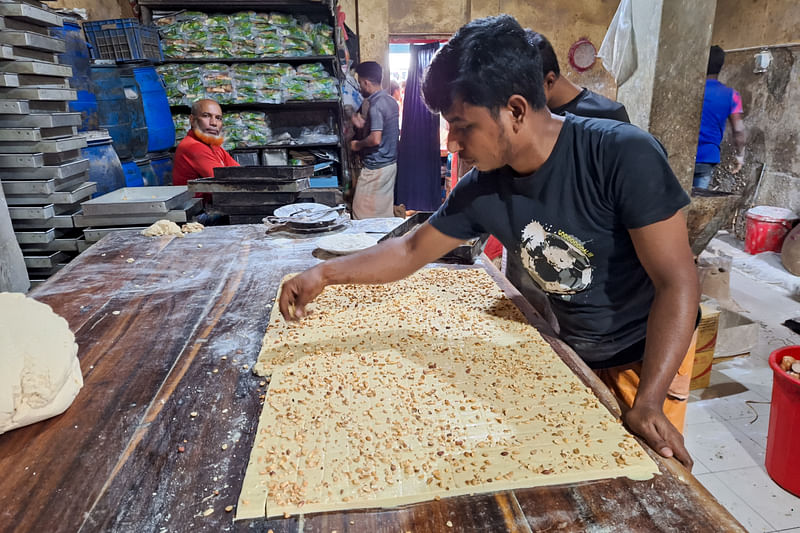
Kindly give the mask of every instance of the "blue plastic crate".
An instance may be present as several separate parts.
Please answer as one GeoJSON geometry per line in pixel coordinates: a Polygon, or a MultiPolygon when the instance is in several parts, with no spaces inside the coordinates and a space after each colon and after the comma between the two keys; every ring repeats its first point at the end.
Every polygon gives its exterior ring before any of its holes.
{"type": "Polygon", "coordinates": [[[338,176],[314,176],[310,178],[310,188],[333,188],[338,187],[338,176]]]}
{"type": "Polygon", "coordinates": [[[157,29],[152,26],[143,26],[135,19],[114,19],[98,21],[89,21],[83,24],[84,31],[91,46],[91,51],[93,59],[107,59],[119,61],[144,60],[164,61],[157,29]]]}

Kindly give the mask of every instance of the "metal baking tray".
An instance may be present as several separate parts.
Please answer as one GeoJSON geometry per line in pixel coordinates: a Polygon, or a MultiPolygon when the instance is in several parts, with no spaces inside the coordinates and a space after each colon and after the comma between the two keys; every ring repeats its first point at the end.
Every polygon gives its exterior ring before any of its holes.
{"type": "Polygon", "coordinates": [[[59,89],[70,89],[69,79],[67,78],[56,76],[50,76],[35,74],[18,74],[18,87],[33,87],[59,89]]]}
{"type": "Polygon", "coordinates": [[[11,114],[22,115],[30,112],[30,107],[28,101],[22,100],[0,99],[0,114],[11,114]]]}
{"type": "Polygon", "coordinates": [[[191,180],[188,182],[189,190],[193,192],[228,193],[290,193],[288,192],[296,193],[310,188],[310,182],[309,178],[303,178],[284,181],[278,181],[250,178],[252,179],[222,179],[208,178],[210,179],[191,180]]]}
{"type": "Polygon", "coordinates": [[[14,220],[13,225],[16,230],[27,229],[54,228],[70,228],[74,227],[73,217],[75,213],[60,214],[62,215],[57,214],[51,218],[40,220],[14,220]]]}
{"type": "Polygon", "coordinates": [[[12,59],[19,61],[39,61],[54,65],[58,64],[58,54],[50,53],[41,50],[37,50],[16,46],[12,46],[12,53],[14,57],[12,59]]]}
{"type": "MultiPolygon", "coordinates": [[[[472,264],[481,253],[488,239],[488,235],[484,235],[458,247],[438,259],[437,262],[465,264],[472,264]]],[[[379,240],[379,242],[406,234],[425,222],[433,213],[431,212],[417,212],[402,223],[379,240]]]]}
{"type": "Polygon", "coordinates": [[[84,238],[80,230],[72,229],[53,229],[55,238],[52,241],[44,243],[20,243],[23,255],[38,255],[44,252],[53,252],[57,251],[70,252],[75,252],[79,251],[78,242],[84,238]]]}
{"type": "Polygon", "coordinates": [[[73,190],[67,191],[55,191],[49,194],[41,195],[19,195],[7,194],[6,199],[9,206],[24,206],[52,204],[76,204],[90,197],[97,189],[97,184],[93,182],[84,182],[77,184],[73,190]]]}
{"type": "Polygon", "coordinates": [[[63,26],[63,17],[62,17],[51,11],[43,9],[24,3],[0,3],[0,16],[16,19],[39,26],[59,27],[63,26]]]}
{"type": "MultiPolygon", "coordinates": [[[[0,153],[0,169],[28,169],[42,167],[44,164],[43,154],[39,153],[33,154],[6,154],[0,153]]],[[[10,171],[6,170],[0,170],[0,175],[10,171]]]]}
{"type": "Polygon", "coordinates": [[[73,219],[76,227],[109,226],[130,226],[149,225],[159,220],[164,219],[179,223],[187,222],[194,215],[198,213],[202,210],[202,198],[191,198],[179,209],[169,211],[165,213],[156,213],[144,215],[124,215],[114,216],[110,215],[98,216],[89,216],[82,214],[73,215],[73,219]]]}
{"type": "Polygon", "coordinates": [[[94,228],[90,227],[83,230],[84,237],[87,242],[96,242],[98,241],[108,234],[123,231],[135,231],[139,232],[149,226],[141,226],[110,227],[100,228],[94,228]]]}
{"type": "Polygon", "coordinates": [[[39,76],[55,76],[61,78],[68,78],[72,76],[72,67],[65,65],[55,65],[51,63],[41,63],[37,61],[4,61],[0,62],[0,70],[4,72],[12,72],[16,74],[33,74],[39,76]]]}
{"type": "Polygon", "coordinates": [[[47,229],[26,231],[14,231],[18,243],[23,244],[44,244],[52,242],[55,238],[55,229],[51,228],[47,229]]]}
{"type": "Polygon", "coordinates": [[[11,220],[23,220],[43,222],[53,218],[55,214],[54,205],[50,204],[49,205],[32,207],[10,207],[8,208],[11,220]]]}
{"type": "Polygon", "coordinates": [[[76,149],[74,150],[69,150],[64,152],[52,153],[43,153],[43,160],[45,165],[50,166],[56,166],[76,159],[81,156],[81,149],[76,149]]]}
{"type": "Polygon", "coordinates": [[[0,137],[0,145],[0,152],[5,153],[35,153],[40,152],[44,154],[59,154],[74,151],[86,147],[87,145],[85,137],[77,135],[73,137],[58,139],[47,139],[35,141],[33,140],[23,142],[21,141],[6,141],[0,137]]]}
{"type": "MultiPolygon", "coordinates": [[[[64,40],[45,36],[37,33],[21,31],[4,30],[0,36],[0,43],[50,52],[62,53],[65,52],[65,44],[64,40]]],[[[6,4],[0,4],[1,7],[6,4]]]]}
{"type": "Polygon", "coordinates": [[[26,181],[22,181],[2,180],[2,187],[6,195],[48,195],[55,192],[72,191],[83,183],[87,181],[88,177],[88,173],[84,172],[80,174],[61,179],[54,179],[39,181],[32,180],[26,181]]]}
{"type": "Polygon", "coordinates": [[[24,261],[27,268],[34,269],[49,269],[53,268],[60,263],[63,263],[72,259],[69,255],[61,251],[55,251],[51,252],[42,252],[41,255],[23,255],[24,261]]]}
{"type": "Polygon", "coordinates": [[[302,178],[307,178],[312,176],[314,172],[314,165],[303,165],[301,166],[256,166],[222,167],[214,168],[214,178],[220,180],[228,180],[257,179],[271,181],[292,181],[302,178]]]}
{"type": "MultiPolygon", "coordinates": [[[[15,168],[0,168],[0,179],[14,181],[41,180],[47,180],[52,179],[61,180],[85,173],[89,170],[89,159],[80,159],[66,162],[55,165],[43,166],[43,157],[39,153],[39,157],[34,159],[39,162],[38,168],[23,167],[15,168]]],[[[0,156],[0,167],[3,166],[2,154],[0,156]]],[[[25,157],[27,156],[14,156],[12,157],[25,157]]]]}
{"type": "Polygon", "coordinates": [[[68,126],[79,126],[81,123],[81,113],[55,113],[53,114],[4,115],[0,115],[0,128],[56,128],[68,126]]]}
{"type": "Polygon", "coordinates": [[[0,87],[17,87],[20,85],[20,81],[18,75],[11,73],[4,73],[0,72],[0,87]]]}
{"type": "Polygon", "coordinates": [[[42,140],[42,137],[39,128],[19,128],[15,129],[7,128],[0,128],[0,141],[20,141],[30,143],[42,140]]]}
{"type": "Polygon", "coordinates": [[[174,208],[184,205],[190,197],[187,186],[157,186],[155,187],[126,187],[108,193],[83,203],[82,208],[85,216],[99,216],[112,215],[165,213],[174,208]]]}
{"type": "Polygon", "coordinates": [[[18,87],[16,88],[0,88],[0,98],[11,99],[24,99],[36,101],[56,101],[61,102],[77,100],[77,91],[71,89],[47,88],[25,87],[18,87]]]}
{"type": "Polygon", "coordinates": [[[231,207],[241,207],[246,205],[255,206],[271,206],[273,209],[291,203],[295,203],[301,193],[297,192],[277,193],[248,193],[235,192],[233,193],[213,193],[214,206],[222,208],[231,207]],[[254,194],[258,194],[259,199],[250,200],[250,204],[246,203],[254,194]],[[265,198],[260,197],[263,194],[265,198]]]}
{"type": "Polygon", "coordinates": [[[13,52],[13,48],[9,45],[0,45],[0,59],[15,59],[13,52]]]}
{"type": "Polygon", "coordinates": [[[29,100],[28,105],[31,112],[36,113],[42,113],[69,112],[69,102],[65,101],[49,101],[29,100]]]}

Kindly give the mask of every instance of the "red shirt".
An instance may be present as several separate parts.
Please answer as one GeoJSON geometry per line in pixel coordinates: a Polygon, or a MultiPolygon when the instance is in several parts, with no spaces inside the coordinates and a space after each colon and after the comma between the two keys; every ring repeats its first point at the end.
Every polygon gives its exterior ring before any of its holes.
{"type": "Polygon", "coordinates": [[[240,166],[222,146],[211,146],[202,142],[194,135],[193,131],[189,131],[187,135],[179,144],[176,150],[173,163],[173,185],[186,185],[189,180],[213,177],[213,169],[219,167],[240,166]]]}

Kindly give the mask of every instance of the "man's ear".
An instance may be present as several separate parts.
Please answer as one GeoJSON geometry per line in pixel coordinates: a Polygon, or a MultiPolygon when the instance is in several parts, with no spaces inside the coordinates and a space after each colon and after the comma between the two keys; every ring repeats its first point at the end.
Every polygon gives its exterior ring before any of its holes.
{"type": "Polygon", "coordinates": [[[530,110],[530,107],[527,100],[522,96],[514,93],[508,100],[506,106],[511,115],[512,121],[512,126],[515,132],[517,132],[526,118],[530,110]]]}
{"type": "Polygon", "coordinates": [[[551,91],[558,77],[553,71],[549,71],[544,77],[544,85],[545,91],[551,91]]]}

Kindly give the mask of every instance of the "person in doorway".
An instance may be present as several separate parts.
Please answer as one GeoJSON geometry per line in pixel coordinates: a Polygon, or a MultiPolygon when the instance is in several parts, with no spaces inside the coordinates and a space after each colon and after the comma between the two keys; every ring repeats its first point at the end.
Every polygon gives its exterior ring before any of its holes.
{"type": "MultiPolygon", "coordinates": [[[[441,112],[450,124],[448,142],[450,150],[475,162],[475,167],[458,183],[438,212],[413,232],[349,256],[326,261],[283,283],[279,304],[280,311],[289,321],[303,317],[307,306],[327,285],[349,283],[384,283],[401,279],[474,237],[488,233],[496,235],[509,251],[508,260],[520,263],[522,273],[546,291],[558,318],[561,338],[619,395],[625,424],[664,457],[673,456],[690,469],[693,463],[681,436],[693,358],[693,338],[699,302],[699,286],[682,210],[690,201],[670,168],[663,148],[650,134],[620,121],[553,115],[546,107],[540,53],[526,41],[525,32],[511,16],[501,15],[472,21],[460,29],[436,54],[425,76],[422,92],[431,112],[441,112]]],[[[510,279],[519,288],[520,280],[510,279]]]]}
{"type": "Polygon", "coordinates": [[[397,151],[399,135],[399,110],[397,102],[385,91],[380,87],[383,74],[382,67],[376,62],[368,61],[360,64],[356,69],[359,85],[368,107],[368,111],[354,116],[354,124],[358,127],[364,123],[370,132],[364,139],[350,141],[351,151],[360,153],[363,167],[357,179],[352,207],[354,218],[359,219],[385,217],[393,217],[394,195],[394,188],[397,171],[397,151]]]}
{"type": "Polygon", "coordinates": [[[724,85],[717,79],[724,63],[725,53],[721,46],[711,46],[708,63],[706,80],[693,183],[693,187],[704,189],[709,188],[714,168],[721,162],[720,145],[723,138],[727,121],[731,123],[735,153],[735,162],[731,170],[733,174],[737,174],[744,164],[745,144],[745,133],[742,100],[738,92],[724,85]]]}
{"type": "Polygon", "coordinates": [[[218,103],[210,99],[202,99],[193,103],[190,116],[191,129],[186,136],[179,144],[175,153],[173,167],[173,185],[186,185],[189,180],[201,179],[213,176],[213,169],[219,167],[240,166],[221,145],[224,141],[222,121],[222,110],[218,103]]]}
{"type": "Polygon", "coordinates": [[[621,103],[613,101],[586,88],[582,88],[561,75],[558,60],[552,45],[542,34],[526,29],[527,41],[539,50],[542,61],[544,88],[547,106],[554,114],[561,115],[567,112],[580,116],[612,119],[624,122],[630,122],[626,109],[621,103]]]}

